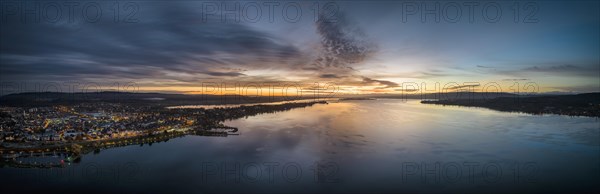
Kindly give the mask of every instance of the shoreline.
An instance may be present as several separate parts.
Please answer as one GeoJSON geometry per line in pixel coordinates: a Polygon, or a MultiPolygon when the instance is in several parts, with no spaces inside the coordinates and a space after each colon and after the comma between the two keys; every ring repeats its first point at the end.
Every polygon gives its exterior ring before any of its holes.
{"type": "Polygon", "coordinates": [[[577,116],[600,118],[600,94],[596,93],[595,94],[577,95],[553,96],[533,97],[511,98],[504,97],[489,99],[464,99],[442,100],[421,100],[420,104],[430,104],[446,106],[479,107],[504,112],[518,112],[536,115],[552,114],[556,115],[577,116]]]}

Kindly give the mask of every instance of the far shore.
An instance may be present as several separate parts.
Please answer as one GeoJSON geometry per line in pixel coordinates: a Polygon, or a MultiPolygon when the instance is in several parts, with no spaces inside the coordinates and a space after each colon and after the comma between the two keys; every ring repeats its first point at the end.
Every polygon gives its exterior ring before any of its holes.
{"type": "Polygon", "coordinates": [[[421,104],[451,105],[454,106],[479,107],[488,108],[494,110],[509,112],[520,112],[532,114],[553,114],[573,116],[600,117],[600,93],[586,93],[588,94],[566,95],[547,96],[525,97],[504,97],[489,99],[452,99],[430,100],[422,100],[421,104]]]}

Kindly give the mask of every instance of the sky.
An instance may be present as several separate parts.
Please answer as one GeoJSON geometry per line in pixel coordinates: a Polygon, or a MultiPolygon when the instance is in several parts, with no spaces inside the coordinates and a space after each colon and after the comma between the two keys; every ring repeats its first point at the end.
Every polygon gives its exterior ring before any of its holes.
{"type": "Polygon", "coordinates": [[[197,94],[204,93],[236,93],[258,95],[280,94],[289,88],[306,93],[373,94],[461,91],[567,93],[600,92],[600,4],[596,1],[542,1],[536,2],[496,1],[277,1],[50,1],[3,1],[0,5],[0,78],[2,94],[37,91],[58,91],[62,92],[104,90],[197,94]]]}

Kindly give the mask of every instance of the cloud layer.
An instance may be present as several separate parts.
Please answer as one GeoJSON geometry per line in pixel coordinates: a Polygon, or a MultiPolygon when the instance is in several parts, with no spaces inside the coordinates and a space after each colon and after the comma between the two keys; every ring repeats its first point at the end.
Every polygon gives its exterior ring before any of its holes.
{"type": "Polygon", "coordinates": [[[93,23],[78,22],[74,23],[56,23],[22,24],[17,21],[11,21],[2,28],[2,42],[0,46],[3,80],[52,80],[56,78],[74,80],[96,78],[100,80],[120,78],[127,79],[157,79],[190,82],[213,77],[240,77],[246,75],[242,72],[247,69],[274,68],[288,68],[303,61],[303,54],[294,46],[279,37],[249,27],[239,23],[221,23],[219,18],[210,18],[205,22],[200,21],[200,13],[183,5],[171,4],[168,8],[150,7],[139,23],[113,23],[109,22],[93,23]]]}

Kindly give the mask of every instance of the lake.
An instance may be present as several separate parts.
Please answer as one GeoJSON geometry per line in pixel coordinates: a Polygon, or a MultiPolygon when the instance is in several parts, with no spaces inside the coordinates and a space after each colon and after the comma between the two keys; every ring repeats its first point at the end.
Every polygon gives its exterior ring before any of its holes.
{"type": "Polygon", "coordinates": [[[339,193],[390,192],[423,192],[427,193],[480,191],[504,193],[511,192],[587,192],[600,190],[596,183],[600,178],[600,120],[596,118],[553,115],[534,115],[493,111],[488,109],[420,104],[418,100],[380,99],[376,100],[338,101],[271,114],[266,114],[225,122],[229,126],[238,127],[240,135],[223,137],[187,136],[149,145],[120,147],[84,155],[81,161],[59,169],[30,169],[0,168],[2,188],[26,192],[53,190],[85,189],[96,192],[148,192],[153,193],[176,192],[190,193],[209,192],[242,193],[317,192],[339,193]]]}

